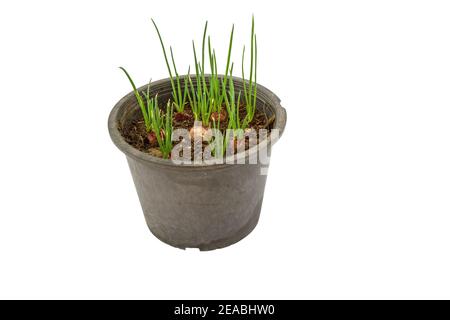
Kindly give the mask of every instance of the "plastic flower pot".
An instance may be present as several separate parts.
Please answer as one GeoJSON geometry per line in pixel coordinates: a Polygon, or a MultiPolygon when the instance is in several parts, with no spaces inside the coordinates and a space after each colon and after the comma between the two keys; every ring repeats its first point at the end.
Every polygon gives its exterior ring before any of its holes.
{"type": "MultiPolygon", "coordinates": [[[[228,164],[175,164],[172,160],[159,158],[140,151],[128,144],[118,129],[141,115],[133,92],[130,92],[117,103],[110,114],[108,122],[109,131],[112,141],[126,156],[147,224],[151,232],[160,240],[172,246],[183,249],[188,248],[197,248],[201,250],[211,250],[226,247],[239,241],[245,237],[254,229],[258,222],[263,201],[268,165],[260,161],[256,164],[228,164]]],[[[257,99],[257,108],[264,111],[268,117],[275,115],[275,119],[271,130],[278,129],[280,138],[286,124],[286,111],[280,104],[280,100],[273,92],[258,84],[257,99]]],[[[152,93],[157,94],[161,102],[171,97],[171,86],[169,78],[152,83],[152,93]]],[[[259,145],[237,155],[241,159],[247,159],[256,152],[266,151],[270,155],[272,142],[270,135],[268,140],[262,141],[259,145]]],[[[236,92],[243,89],[241,79],[235,78],[236,92]]],[[[139,88],[140,92],[146,90],[146,86],[139,88]]]]}

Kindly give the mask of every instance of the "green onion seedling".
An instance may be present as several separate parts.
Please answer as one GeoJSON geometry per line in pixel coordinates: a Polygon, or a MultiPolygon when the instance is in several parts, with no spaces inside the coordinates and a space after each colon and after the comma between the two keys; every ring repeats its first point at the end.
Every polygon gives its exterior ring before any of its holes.
{"type": "Polygon", "coordinates": [[[247,127],[248,125],[253,119],[256,112],[257,92],[257,86],[256,82],[257,78],[257,47],[256,36],[254,30],[254,17],[252,17],[251,40],[250,65],[250,74],[248,84],[248,88],[245,80],[244,71],[245,45],[243,49],[242,60],[242,80],[247,114],[244,120],[244,127],[247,127]],[[254,76],[252,75],[254,70],[254,76]]]}
{"type": "Polygon", "coordinates": [[[165,46],[162,37],[158,28],[154,20],[152,18],[151,20],[156,30],[163,52],[167,68],[169,73],[172,90],[172,94],[174,101],[175,106],[178,112],[183,112],[185,107],[186,99],[186,91],[182,88],[179,75],[177,71],[175,62],[172,48],[170,47],[171,60],[172,62],[175,74],[175,82],[172,71],[166,52],[165,46]]]}
{"type": "Polygon", "coordinates": [[[136,99],[141,110],[143,116],[146,129],[147,132],[151,132],[150,131],[152,127],[151,124],[151,120],[150,120],[148,111],[143,100],[141,95],[138,91],[131,77],[124,67],[119,67],[125,74],[127,77],[129,81],[132,86],[136,99]]]}

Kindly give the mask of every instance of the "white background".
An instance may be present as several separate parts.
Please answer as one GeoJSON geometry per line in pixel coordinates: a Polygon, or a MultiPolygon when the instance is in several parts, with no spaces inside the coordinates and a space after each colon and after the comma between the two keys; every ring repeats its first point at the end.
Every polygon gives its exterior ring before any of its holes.
{"type": "Polygon", "coordinates": [[[260,1],[18,1],[0,3],[0,105],[1,109],[0,212],[0,298],[211,298],[450,298],[450,18],[450,4],[446,1],[260,1]],[[286,133],[274,149],[260,223],[251,235],[232,247],[211,252],[183,251],[165,245],[149,234],[125,159],[109,140],[106,119],[114,103],[131,90],[128,82],[117,67],[124,65],[139,85],[168,76],[150,17],[156,18],[167,44],[173,44],[179,69],[185,71],[192,61],[191,42],[194,35],[198,45],[205,19],[209,19],[212,39],[223,65],[231,23],[236,25],[234,60],[239,63],[240,50],[249,37],[251,14],[255,13],[259,50],[258,81],[278,94],[289,114],[286,133]]]}

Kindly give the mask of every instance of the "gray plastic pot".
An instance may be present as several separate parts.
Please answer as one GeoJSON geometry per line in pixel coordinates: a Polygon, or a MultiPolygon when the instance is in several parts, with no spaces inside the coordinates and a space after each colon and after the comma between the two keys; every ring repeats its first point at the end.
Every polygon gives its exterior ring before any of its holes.
{"type": "MultiPolygon", "coordinates": [[[[172,246],[183,249],[188,248],[198,248],[202,250],[211,250],[225,247],[235,243],[247,236],[255,227],[259,219],[267,176],[263,174],[268,168],[268,164],[247,164],[204,164],[175,164],[170,160],[161,159],[135,149],[124,140],[118,128],[135,118],[142,117],[134,95],[132,91],[117,103],[110,114],[108,122],[109,131],[112,141],[126,156],[137,191],[147,224],[152,233],[160,240],[172,246]]],[[[280,98],[264,87],[258,84],[257,106],[266,112],[269,117],[275,114],[273,129],[278,129],[280,137],[286,125],[286,111],[280,104],[280,98]]],[[[169,78],[152,83],[152,93],[158,95],[160,101],[170,98],[171,86],[169,78]]],[[[259,148],[266,150],[270,156],[271,146],[270,139],[259,144],[259,148]]],[[[257,151],[255,147],[237,156],[246,159],[257,151]]],[[[235,78],[236,92],[243,89],[241,79],[235,78]]],[[[145,91],[145,85],[138,90],[145,91]]]]}

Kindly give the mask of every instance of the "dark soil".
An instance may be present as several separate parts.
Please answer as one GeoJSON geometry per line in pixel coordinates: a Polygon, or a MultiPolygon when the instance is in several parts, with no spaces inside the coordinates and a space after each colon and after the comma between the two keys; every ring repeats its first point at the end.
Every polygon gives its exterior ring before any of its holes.
{"type": "MultiPolygon", "coordinates": [[[[119,125],[119,129],[122,135],[129,144],[140,151],[148,153],[158,157],[163,157],[159,150],[155,132],[147,133],[144,121],[142,117],[138,119],[134,120],[122,127],[119,125]]],[[[185,129],[189,131],[194,125],[195,119],[190,106],[186,106],[183,113],[174,112],[173,119],[173,129],[185,129]]],[[[270,130],[272,128],[274,117],[268,118],[266,114],[260,110],[257,109],[253,120],[248,127],[257,131],[261,129],[266,129],[270,130]]],[[[224,133],[228,126],[228,116],[224,106],[220,115],[216,112],[211,114],[211,121],[220,118],[220,130],[224,133]]],[[[244,105],[240,105],[240,119],[244,119],[246,115],[246,110],[244,105]]],[[[208,142],[203,142],[203,149],[207,146],[208,142]]],[[[248,149],[248,141],[246,141],[246,149],[248,149]]],[[[164,135],[163,131],[160,135],[164,135]]]]}

